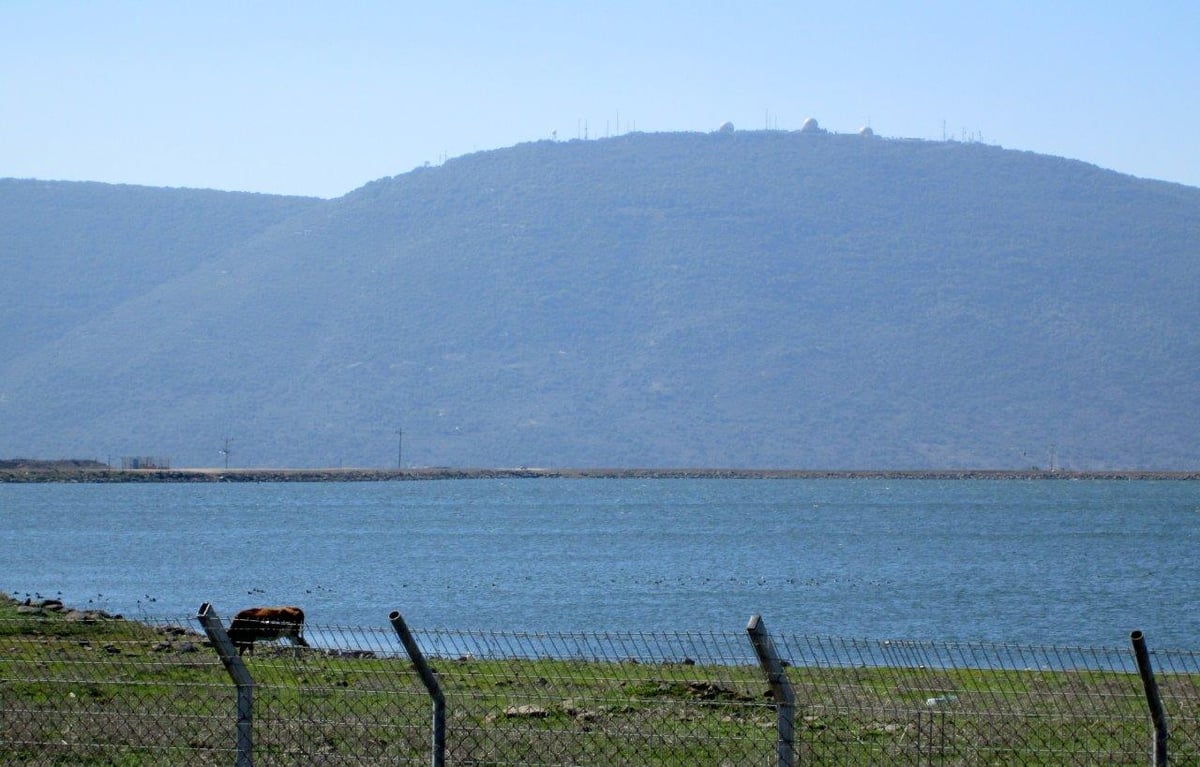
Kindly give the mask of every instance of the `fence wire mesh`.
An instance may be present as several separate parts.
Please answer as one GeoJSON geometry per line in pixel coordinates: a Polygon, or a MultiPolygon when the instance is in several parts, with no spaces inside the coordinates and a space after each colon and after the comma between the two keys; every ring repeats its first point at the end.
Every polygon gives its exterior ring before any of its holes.
{"type": "MultiPolygon", "coordinates": [[[[1045,765],[1150,764],[1152,736],[1145,692],[1129,648],[1043,647],[993,644],[850,640],[786,635],[775,640],[787,663],[798,706],[798,764],[930,764],[1045,765]]],[[[1183,764],[1200,764],[1196,653],[1162,652],[1153,655],[1160,690],[1168,703],[1172,761],[1183,764]]]]}
{"type": "MultiPolygon", "coordinates": [[[[278,644],[259,644],[243,659],[254,680],[254,763],[267,765],[402,764],[429,764],[429,699],[390,628],[321,626],[306,632],[312,647],[304,648],[278,644]]],[[[234,707],[232,695],[227,706],[231,717],[234,707]]]]}
{"type": "MultiPolygon", "coordinates": [[[[0,764],[125,765],[236,764],[237,691],[216,652],[192,619],[125,621],[43,608],[0,622],[0,764]]],[[[271,644],[259,645],[245,660],[254,678],[253,705],[254,763],[262,765],[386,764],[428,762],[428,699],[390,630],[325,627],[318,631],[324,645],[307,649],[271,644]]]]}
{"type": "Polygon", "coordinates": [[[754,655],[744,635],[705,633],[604,633],[595,634],[426,631],[416,633],[425,652],[434,657],[450,710],[448,762],[477,765],[576,764],[607,765],[764,765],[774,746],[775,713],[754,655]]]}
{"type": "Polygon", "coordinates": [[[1178,764],[1200,764],[1200,653],[1179,651],[1167,652],[1150,651],[1151,658],[1169,726],[1169,746],[1173,761],[1178,764]]]}
{"type": "MultiPolygon", "coordinates": [[[[745,633],[531,633],[418,630],[413,632],[446,700],[446,765],[776,765],[777,713],[766,679],[745,633]]],[[[1142,684],[1128,648],[1076,648],[855,640],[773,635],[795,698],[795,764],[1019,765],[1150,764],[1152,734],[1142,684]]],[[[64,609],[30,606],[23,613],[0,609],[0,763],[30,765],[236,764],[239,695],[216,651],[194,619],[124,621],[64,609]]],[[[255,765],[431,764],[431,700],[393,629],[383,621],[378,628],[309,626],[304,631],[311,648],[263,641],[241,659],[253,679],[253,761],[255,765]]],[[[1151,654],[1170,727],[1171,762],[1200,764],[1200,655],[1156,650],[1151,654]]]]}
{"type": "Polygon", "coordinates": [[[92,764],[145,763],[168,764],[230,764],[233,742],[227,737],[229,681],[220,663],[193,630],[180,622],[151,625],[69,614],[60,617],[34,613],[0,622],[0,760],[4,764],[92,764]]]}

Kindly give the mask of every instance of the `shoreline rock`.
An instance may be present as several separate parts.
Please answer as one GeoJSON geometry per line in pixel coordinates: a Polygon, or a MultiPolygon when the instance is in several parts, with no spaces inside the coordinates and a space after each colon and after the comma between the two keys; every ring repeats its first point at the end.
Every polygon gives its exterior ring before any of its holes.
{"type": "Polygon", "coordinates": [[[113,469],[101,464],[78,466],[76,462],[42,462],[22,461],[20,466],[9,468],[0,463],[0,482],[99,483],[308,482],[420,481],[453,479],[594,478],[639,479],[847,479],[1022,480],[1199,480],[1200,471],[1126,470],[953,469],[937,470],[814,470],[691,468],[463,468],[438,467],[411,469],[382,469],[360,468],[336,469],[152,469],[127,470],[113,469]]]}

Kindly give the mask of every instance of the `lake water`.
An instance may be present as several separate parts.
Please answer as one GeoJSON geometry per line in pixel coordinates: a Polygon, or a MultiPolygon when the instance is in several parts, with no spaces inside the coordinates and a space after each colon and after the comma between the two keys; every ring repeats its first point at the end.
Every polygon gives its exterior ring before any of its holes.
{"type": "Polygon", "coordinates": [[[506,479],[367,483],[0,485],[0,589],[19,597],[37,593],[136,617],[190,617],[207,601],[225,618],[250,604],[300,604],[314,625],[385,626],[388,612],[399,609],[412,627],[521,631],[743,631],[750,614],[761,613],[771,632],[849,637],[1125,646],[1131,629],[1142,629],[1153,648],[1200,649],[1200,483],[1164,481],[1074,481],[506,479]]]}

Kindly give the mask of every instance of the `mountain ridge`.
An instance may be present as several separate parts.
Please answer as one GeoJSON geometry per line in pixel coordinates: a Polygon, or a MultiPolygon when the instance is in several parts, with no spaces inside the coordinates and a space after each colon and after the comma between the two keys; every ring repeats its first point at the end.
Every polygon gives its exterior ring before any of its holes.
{"type": "Polygon", "coordinates": [[[186,272],[262,228],[278,222],[313,203],[314,199],[192,189],[174,189],[86,182],[2,178],[0,182],[0,241],[8,271],[0,290],[0,360],[10,360],[33,347],[60,336],[85,319],[113,309],[125,301],[186,272]],[[104,228],[121,228],[121,239],[98,236],[104,228]],[[72,284],[72,275],[86,274],[86,284],[72,284]],[[40,311],[31,310],[30,301],[38,298],[40,311]]]}
{"type": "Polygon", "coordinates": [[[1200,349],[1188,329],[1200,316],[1197,297],[1200,189],[1126,177],[1088,164],[983,145],[756,131],[727,134],[629,134],[599,141],[537,142],[475,154],[366,184],[341,198],[308,203],[24,356],[20,367],[0,366],[1,454],[170,454],[173,465],[211,465],[225,436],[247,466],[388,465],[402,428],[410,461],[423,465],[679,466],[844,468],[1021,466],[1040,462],[1051,445],[1076,468],[1175,468],[1195,465],[1200,349]]]}

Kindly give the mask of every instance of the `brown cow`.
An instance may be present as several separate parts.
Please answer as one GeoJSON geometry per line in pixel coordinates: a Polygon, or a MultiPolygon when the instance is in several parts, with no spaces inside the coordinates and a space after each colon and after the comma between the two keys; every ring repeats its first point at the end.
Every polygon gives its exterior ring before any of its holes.
{"type": "Polygon", "coordinates": [[[304,647],[309,646],[302,634],[305,617],[301,608],[294,606],[280,606],[278,607],[255,607],[242,610],[234,616],[227,633],[240,655],[248,648],[252,655],[254,643],[259,640],[268,640],[286,637],[294,644],[304,647]]]}

